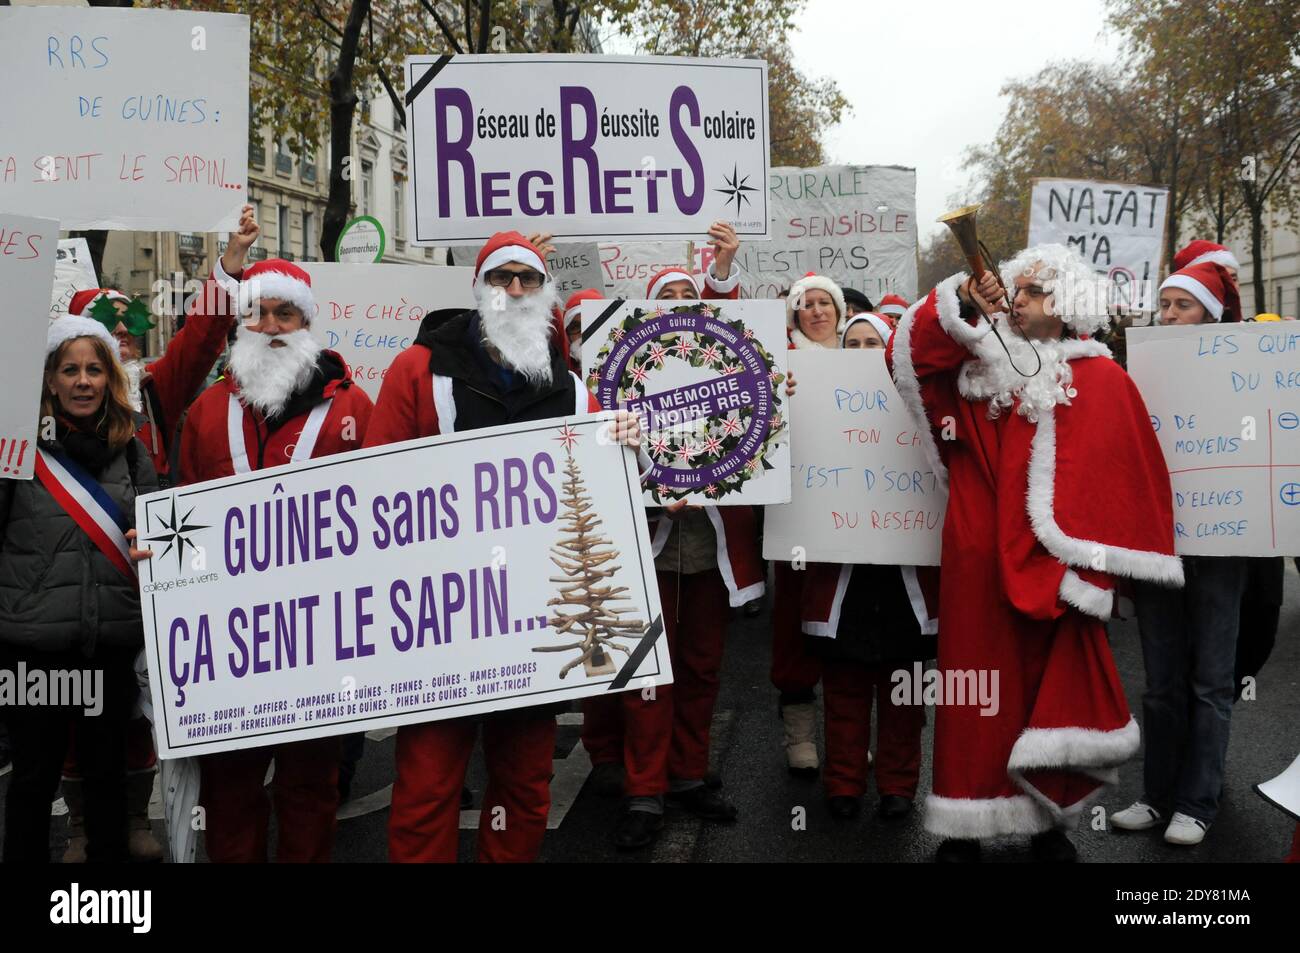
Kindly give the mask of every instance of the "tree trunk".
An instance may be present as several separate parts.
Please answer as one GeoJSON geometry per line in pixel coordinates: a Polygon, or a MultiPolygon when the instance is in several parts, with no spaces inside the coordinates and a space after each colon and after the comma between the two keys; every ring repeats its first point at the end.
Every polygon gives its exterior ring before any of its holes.
{"type": "Polygon", "coordinates": [[[1249,203],[1253,279],[1252,284],[1254,296],[1254,314],[1267,313],[1267,307],[1263,274],[1263,219],[1264,203],[1261,201],[1249,203]]]}
{"type": "Polygon", "coordinates": [[[361,31],[370,9],[370,0],[353,0],[340,44],[338,60],[329,80],[331,98],[330,117],[330,149],[331,165],[329,193],[322,225],[321,244],[322,261],[336,261],[336,245],[347,220],[351,205],[351,179],[361,170],[352,168],[351,139],[355,109],[358,99],[353,84],[353,72],[361,31]]]}

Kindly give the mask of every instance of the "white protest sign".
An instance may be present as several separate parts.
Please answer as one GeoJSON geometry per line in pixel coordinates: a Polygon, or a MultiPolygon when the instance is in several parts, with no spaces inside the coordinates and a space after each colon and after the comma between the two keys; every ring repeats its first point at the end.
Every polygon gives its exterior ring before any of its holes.
{"type": "Polygon", "coordinates": [[[1086,180],[1034,179],[1029,213],[1028,244],[1060,243],[1076,249],[1090,266],[1111,279],[1111,303],[1123,310],[1153,312],[1156,308],[1156,292],[1163,262],[1169,190],[1165,187],[1086,180]]]}
{"type": "Polygon", "coordinates": [[[778,302],[729,301],[602,301],[582,303],[582,359],[587,387],[606,409],[625,408],[640,414],[645,432],[643,444],[654,464],[646,479],[645,505],[659,505],[684,498],[691,504],[744,505],[786,502],[790,499],[789,448],[784,382],[787,374],[784,308],[778,302]]]}
{"type": "Polygon", "coordinates": [[[642,297],[647,294],[650,278],[666,268],[672,267],[687,270],[696,277],[697,283],[703,284],[703,274],[712,260],[713,250],[702,238],[695,244],[692,254],[694,261],[687,263],[688,243],[679,241],[671,242],[623,242],[600,244],[599,252],[604,288],[608,297],[633,299],[642,297]]]}
{"type": "Polygon", "coordinates": [[[1128,371],[1142,393],[1167,462],[1173,490],[1176,552],[1187,555],[1248,556],[1300,555],[1300,329],[1286,323],[1231,323],[1127,329],[1128,371]]]}
{"type": "Polygon", "coordinates": [[[714,220],[729,220],[743,237],[764,238],[768,235],[767,178],[769,148],[766,63],[759,61],[671,57],[512,55],[415,56],[406,58],[407,144],[411,160],[410,186],[417,246],[485,240],[507,223],[525,233],[529,219],[561,239],[656,239],[702,236],[714,220]]]}
{"type": "Polygon", "coordinates": [[[181,11],[69,7],[0,7],[0,68],[8,79],[8,91],[0,100],[0,209],[59,218],[63,229],[223,231],[235,228],[247,188],[249,20],[247,16],[181,11]]]}
{"type": "Polygon", "coordinates": [[[938,565],[947,494],[921,450],[921,437],[886,368],[883,349],[792,352],[789,361],[798,385],[791,402],[791,503],[765,508],[763,558],[788,561],[800,554],[808,562],[938,565]]]}
{"type": "Polygon", "coordinates": [[[423,265],[384,264],[380,265],[304,262],[300,266],[311,276],[312,290],[320,310],[311,326],[314,335],[324,346],[339,353],[351,368],[354,379],[371,398],[376,400],[384,377],[396,356],[414,343],[423,318],[427,312],[448,308],[475,308],[472,286],[473,270],[469,268],[423,265]]]}
{"type": "MultiPolygon", "coordinates": [[[[545,256],[545,262],[562,306],[570,295],[578,291],[588,289],[603,291],[605,287],[599,257],[598,246],[594,243],[567,243],[554,246],[555,250],[545,256]]],[[[473,266],[482,245],[464,245],[451,247],[453,259],[458,265],[473,266]]]]}
{"type": "Polygon", "coordinates": [[[164,759],[553,703],[609,691],[640,690],[672,680],[634,454],[605,437],[608,415],[524,423],[378,447],[152,494],[137,500],[136,523],[155,555],[141,570],[142,605],[159,755],[164,759]]]}
{"type": "Polygon", "coordinates": [[[4,346],[0,351],[0,376],[4,380],[6,399],[0,403],[0,478],[25,480],[33,477],[38,422],[48,325],[47,319],[56,260],[59,224],[56,220],[0,214],[0,288],[4,289],[4,346]]]}
{"type": "Polygon", "coordinates": [[[51,299],[50,316],[52,320],[67,313],[72,298],[76,292],[99,287],[88,245],[84,238],[60,239],[58,243],[51,299]]]}

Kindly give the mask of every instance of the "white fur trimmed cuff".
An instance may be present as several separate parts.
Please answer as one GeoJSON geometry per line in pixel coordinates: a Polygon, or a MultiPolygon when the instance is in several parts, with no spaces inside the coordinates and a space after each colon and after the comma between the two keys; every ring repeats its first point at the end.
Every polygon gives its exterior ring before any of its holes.
{"type": "Polygon", "coordinates": [[[1111,618],[1113,603],[1113,592],[1087,582],[1071,569],[1067,568],[1059,586],[1058,594],[1061,600],[1081,611],[1102,621],[1107,621],[1111,618]]]}
{"type": "Polygon", "coordinates": [[[992,325],[986,322],[979,325],[971,325],[960,317],[961,302],[956,289],[969,277],[963,273],[958,273],[941,282],[936,288],[936,306],[940,324],[948,335],[954,340],[973,351],[976,344],[992,330],[992,325]]]}
{"type": "Polygon", "coordinates": [[[716,278],[715,263],[711,262],[704,276],[706,285],[715,293],[725,295],[737,288],[740,281],[739,270],[733,263],[730,269],[730,276],[726,279],[716,278]]]}
{"type": "Polygon", "coordinates": [[[1136,721],[1131,717],[1123,728],[1110,731],[1074,727],[1025,729],[1015,743],[1008,760],[1008,772],[1021,773],[1026,771],[1065,768],[1093,773],[1092,769],[1114,768],[1128,760],[1137,752],[1140,745],[1140,732],[1136,721]]]}

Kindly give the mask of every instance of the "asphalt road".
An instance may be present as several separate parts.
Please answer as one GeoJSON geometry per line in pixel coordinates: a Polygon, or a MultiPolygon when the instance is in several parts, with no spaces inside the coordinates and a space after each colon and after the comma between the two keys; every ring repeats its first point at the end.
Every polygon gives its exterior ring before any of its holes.
{"type": "MultiPolygon", "coordinates": [[[[557,739],[555,805],[542,856],[543,862],[849,862],[927,862],[938,841],[923,831],[919,814],[889,825],[874,819],[874,786],[859,820],[836,821],[826,812],[821,782],[792,779],[785,771],[775,693],[768,680],[770,621],[766,613],[752,620],[735,615],[729,630],[721,693],[714,723],[714,761],[729,797],[740,807],[740,819],[732,825],[709,825],[670,810],[667,825],[655,848],[623,855],[613,849],[612,834],[619,812],[618,800],[600,798],[583,785],[589,763],[578,742],[580,715],[563,716],[557,739]]],[[[1280,773],[1300,751],[1300,580],[1288,559],[1286,593],[1276,649],[1258,680],[1256,700],[1239,702],[1233,716],[1226,787],[1219,818],[1200,847],[1179,849],[1165,845],[1158,830],[1134,835],[1083,827],[1072,836],[1084,862],[1171,863],[1279,861],[1288,848],[1295,823],[1256,795],[1250,786],[1280,773]]],[[[337,862],[384,862],[388,788],[393,778],[393,737],[368,741],[353,787],[353,799],[341,809],[334,856],[337,862]]],[[[1143,671],[1136,624],[1125,621],[1111,623],[1111,640],[1132,709],[1140,716],[1143,671]]],[[[1121,769],[1121,785],[1099,803],[1108,811],[1124,808],[1142,792],[1140,756],[1121,769]]],[[[1025,844],[1009,843],[985,850],[986,862],[1027,862],[1025,844]]],[[[475,812],[462,813],[461,857],[473,858],[475,812]]],[[[476,755],[468,784],[477,795],[483,790],[483,766],[476,755]]],[[[921,792],[929,787],[930,728],[926,727],[921,792]]],[[[52,849],[58,854],[64,843],[62,818],[55,819],[52,849]]],[[[0,804],[9,779],[0,776],[0,804]]]]}

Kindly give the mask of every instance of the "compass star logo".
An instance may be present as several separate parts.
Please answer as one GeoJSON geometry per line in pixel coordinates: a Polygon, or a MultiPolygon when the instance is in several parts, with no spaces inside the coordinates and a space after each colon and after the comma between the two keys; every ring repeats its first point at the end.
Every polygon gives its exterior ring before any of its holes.
{"type": "Polygon", "coordinates": [[[724,177],[727,187],[714,190],[727,196],[724,207],[729,206],[734,200],[736,208],[736,215],[740,214],[742,203],[751,203],[748,193],[760,191],[755,187],[748,186],[749,175],[741,178],[738,173],[738,166],[733,164],[733,175],[728,178],[724,177]]]}
{"type": "Polygon", "coordinates": [[[177,552],[178,570],[183,568],[184,551],[187,546],[196,552],[198,548],[189,537],[189,534],[211,527],[204,525],[189,523],[195,508],[190,509],[182,519],[178,519],[175,496],[171,502],[171,518],[159,518],[165,532],[159,535],[147,537],[147,542],[166,542],[167,546],[159,558],[164,557],[174,548],[177,552]]]}

